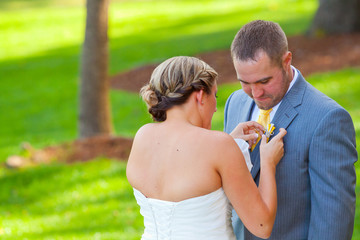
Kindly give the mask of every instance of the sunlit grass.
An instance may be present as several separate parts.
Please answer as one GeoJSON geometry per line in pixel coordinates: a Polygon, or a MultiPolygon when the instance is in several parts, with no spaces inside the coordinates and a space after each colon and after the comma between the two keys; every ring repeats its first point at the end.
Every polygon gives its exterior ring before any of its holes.
{"type": "MultiPolygon", "coordinates": [[[[317,5],[315,0],[298,1],[284,0],[258,0],[249,2],[233,0],[225,1],[212,1],[208,0],[196,1],[183,1],[111,1],[109,12],[109,32],[112,57],[111,72],[131,67],[134,63],[140,64],[146,61],[150,61],[157,57],[165,57],[184,52],[172,47],[176,44],[178,38],[197,36],[224,32],[226,36],[217,36],[213,39],[201,38],[202,42],[193,41],[191,45],[186,47],[185,52],[188,55],[215,48],[230,46],[230,41],[240,26],[251,20],[260,18],[281,22],[286,32],[291,35],[301,33],[306,28],[317,5]],[[143,48],[130,50],[146,58],[128,61],[128,58],[120,58],[116,53],[119,48],[134,45],[150,44],[155,46],[163,42],[173,49],[169,51],[165,45],[164,50],[143,48]],[[118,60],[122,60],[120,66],[118,60]],[[159,50],[161,54],[156,54],[159,50]],[[154,57],[151,53],[155,53],[154,57]]],[[[85,19],[86,12],[85,1],[76,0],[72,1],[36,0],[32,3],[16,0],[12,1],[6,0],[1,5],[0,26],[4,37],[0,40],[0,44],[4,47],[0,54],[0,60],[18,59],[20,57],[33,57],[42,54],[47,55],[47,51],[68,47],[77,47],[81,45],[84,37],[85,19]]],[[[78,54],[76,51],[71,54],[78,54]]]]}

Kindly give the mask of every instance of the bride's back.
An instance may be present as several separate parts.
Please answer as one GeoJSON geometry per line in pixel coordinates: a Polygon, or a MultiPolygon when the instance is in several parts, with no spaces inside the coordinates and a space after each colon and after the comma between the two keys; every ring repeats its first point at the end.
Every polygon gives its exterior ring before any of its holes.
{"type": "Polygon", "coordinates": [[[176,202],[186,199],[203,195],[215,191],[221,187],[221,178],[215,168],[215,161],[221,156],[221,150],[219,147],[219,142],[224,133],[212,131],[185,123],[180,122],[170,123],[165,122],[161,123],[147,124],[140,129],[135,137],[127,168],[127,176],[129,181],[132,186],[140,191],[147,197],[176,202]]]}

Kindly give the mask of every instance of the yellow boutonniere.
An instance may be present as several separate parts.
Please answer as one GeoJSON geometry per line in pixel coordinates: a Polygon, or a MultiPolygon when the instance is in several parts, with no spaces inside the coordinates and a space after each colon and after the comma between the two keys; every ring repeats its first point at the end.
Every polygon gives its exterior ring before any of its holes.
{"type": "Polygon", "coordinates": [[[275,127],[273,123],[269,123],[271,124],[268,124],[268,127],[265,132],[265,136],[267,137],[267,143],[269,140],[270,136],[274,134],[275,127]]]}

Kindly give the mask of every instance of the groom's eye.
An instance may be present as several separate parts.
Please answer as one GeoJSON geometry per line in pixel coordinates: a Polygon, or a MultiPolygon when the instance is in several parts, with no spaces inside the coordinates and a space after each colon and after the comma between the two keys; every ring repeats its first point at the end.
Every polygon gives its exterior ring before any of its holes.
{"type": "Polygon", "coordinates": [[[267,77],[259,81],[259,83],[263,84],[267,84],[272,78],[271,76],[269,77],[267,77]]]}
{"type": "Polygon", "coordinates": [[[248,85],[248,82],[247,82],[240,80],[239,80],[241,84],[248,85]]]}

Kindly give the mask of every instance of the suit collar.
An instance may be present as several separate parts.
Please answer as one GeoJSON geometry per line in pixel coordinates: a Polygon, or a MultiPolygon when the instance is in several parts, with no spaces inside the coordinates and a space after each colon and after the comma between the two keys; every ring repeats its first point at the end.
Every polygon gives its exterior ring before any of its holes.
{"type": "Polygon", "coordinates": [[[303,100],[304,94],[307,86],[306,81],[302,75],[299,70],[296,69],[297,73],[298,71],[298,76],[295,83],[288,93],[284,96],[283,100],[288,100],[291,105],[295,108],[301,104],[303,100]]]}
{"type": "Polygon", "coordinates": [[[297,69],[298,73],[298,77],[294,85],[290,90],[284,97],[274,117],[272,122],[274,123],[276,128],[275,133],[276,134],[278,133],[280,128],[287,128],[298,114],[296,110],[297,107],[302,104],[305,91],[307,86],[305,80],[299,71],[297,69]]]}

